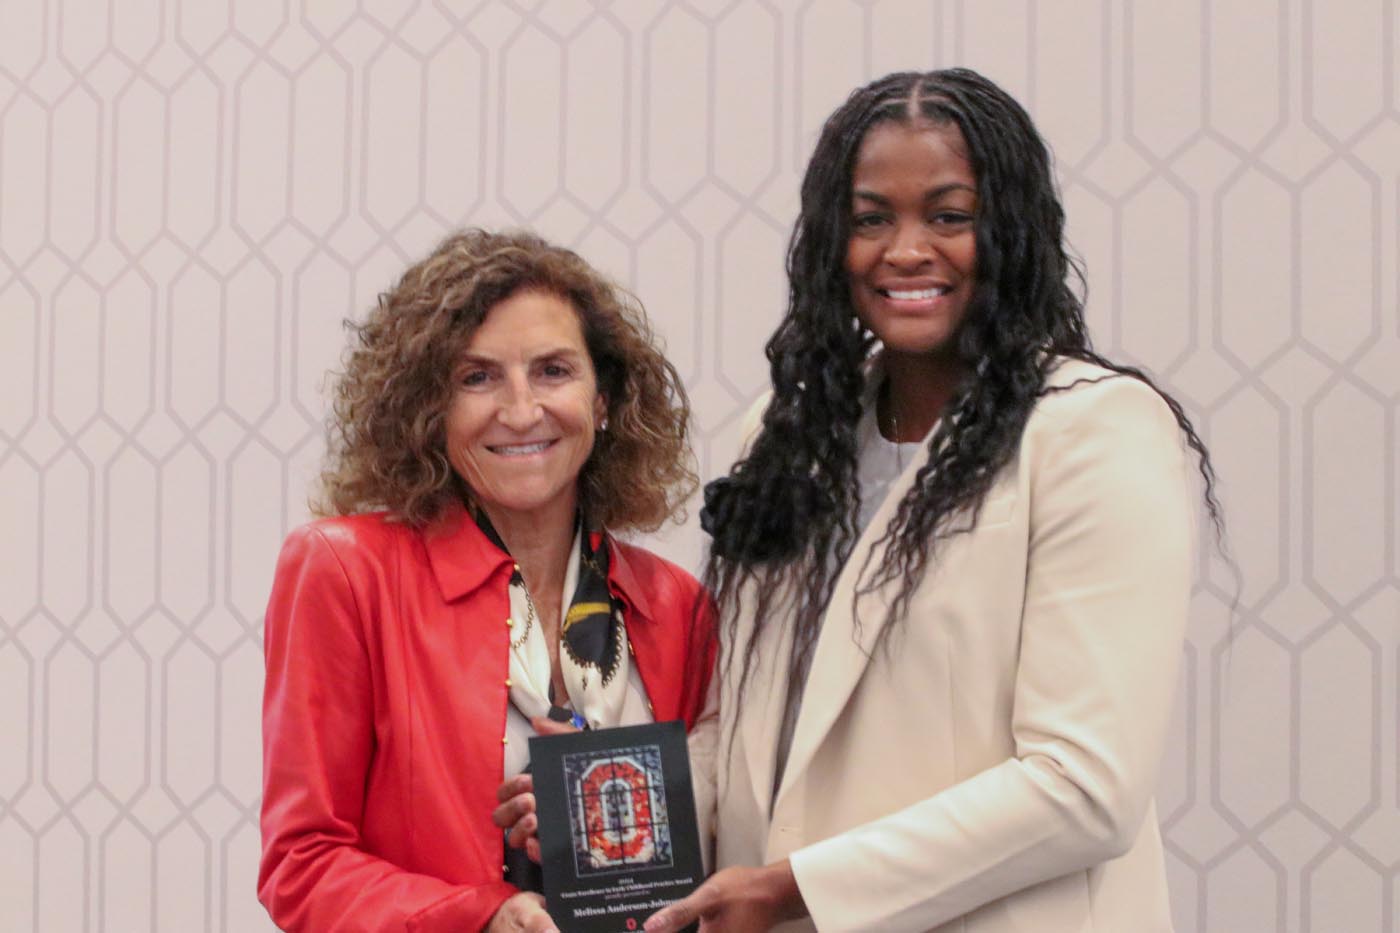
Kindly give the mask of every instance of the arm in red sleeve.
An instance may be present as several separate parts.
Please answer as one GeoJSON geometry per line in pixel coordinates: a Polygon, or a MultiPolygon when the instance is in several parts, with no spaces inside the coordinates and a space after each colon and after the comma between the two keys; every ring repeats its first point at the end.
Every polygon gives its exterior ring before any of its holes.
{"type": "Polygon", "coordinates": [[[456,931],[482,929],[515,888],[500,880],[464,886],[401,868],[361,848],[361,825],[367,781],[375,749],[371,647],[353,585],[334,549],[320,528],[309,526],[292,533],[281,552],[265,624],[266,677],[263,714],[264,782],[261,822],[263,848],[258,881],[259,898],[279,926],[288,931],[456,931]]]}

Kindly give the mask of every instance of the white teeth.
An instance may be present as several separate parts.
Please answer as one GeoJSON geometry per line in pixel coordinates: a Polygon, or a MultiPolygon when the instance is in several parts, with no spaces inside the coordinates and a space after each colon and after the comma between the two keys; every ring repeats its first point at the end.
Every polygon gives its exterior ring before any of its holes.
{"type": "Polygon", "coordinates": [[[898,300],[922,300],[937,297],[946,293],[947,289],[943,287],[935,287],[926,289],[912,290],[886,290],[887,297],[898,300]]]}
{"type": "Polygon", "coordinates": [[[521,456],[544,451],[549,445],[549,441],[528,444],[514,445],[500,445],[491,447],[491,450],[499,455],[512,456],[521,456]]]}

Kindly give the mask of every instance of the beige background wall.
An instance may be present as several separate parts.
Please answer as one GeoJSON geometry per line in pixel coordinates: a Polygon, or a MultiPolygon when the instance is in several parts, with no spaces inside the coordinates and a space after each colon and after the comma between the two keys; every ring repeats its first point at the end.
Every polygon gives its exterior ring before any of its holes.
{"type": "MultiPolygon", "coordinates": [[[[1400,310],[1400,80],[1395,1],[948,0],[423,2],[419,3],[4,0],[0,4],[0,929],[250,931],[269,928],[255,897],[261,616],[279,538],[304,516],[304,490],[321,451],[323,376],[342,348],[341,318],[365,309],[403,266],[457,224],[532,224],[629,282],[649,307],[694,395],[703,473],[713,477],[733,456],[735,419],[766,382],[760,349],[783,304],[781,265],[799,174],[821,120],[857,82],[891,70],[967,63],[988,72],[1028,105],[1057,152],[1073,241],[1090,266],[1092,320],[1101,349],[1153,368],[1188,406],[1216,453],[1244,586],[1228,640],[1229,576],[1204,556],[1175,729],[1159,792],[1177,922],[1181,931],[1396,931],[1400,885],[1400,784],[1396,764],[1400,678],[1400,310]]],[[[694,566],[701,542],[693,521],[657,546],[694,566]]]]}

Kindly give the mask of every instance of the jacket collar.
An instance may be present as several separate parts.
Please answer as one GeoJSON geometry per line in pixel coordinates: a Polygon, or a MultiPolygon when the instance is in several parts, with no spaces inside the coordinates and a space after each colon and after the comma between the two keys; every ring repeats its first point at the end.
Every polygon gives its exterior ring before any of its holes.
{"type": "Polygon", "coordinates": [[[502,570],[514,567],[511,557],[492,543],[461,505],[450,507],[423,530],[423,538],[432,570],[444,600],[450,602],[476,590],[502,570]]]}
{"type": "MultiPolygon", "coordinates": [[[[449,603],[474,591],[514,564],[509,554],[494,545],[462,506],[452,506],[423,530],[423,538],[430,565],[442,596],[449,603]]],[[[626,546],[607,534],[609,563],[608,581],[610,590],[622,599],[636,615],[648,620],[654,617],[647,590],[641,583],[626,546]]]]}
{"type": "Polygon", "coordinates": [[[609,573],[609,588],[624,601],[636,616],[649,621],[655,618],[649,596],[649,590],[641,584],[630,554],[631,548],[619,542],[611,535],[607,535],[608,541],[609,573]]]}

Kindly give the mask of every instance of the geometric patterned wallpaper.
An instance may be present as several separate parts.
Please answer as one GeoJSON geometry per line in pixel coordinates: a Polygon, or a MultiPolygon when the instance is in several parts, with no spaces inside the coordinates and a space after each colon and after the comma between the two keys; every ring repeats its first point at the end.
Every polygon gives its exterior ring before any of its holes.
{"type": "MultiPolygon", "coordinates": [[[[272,929],[254,896],[260,763],[261,619],[280,537],[305,517],[305,491],[322,452],[325,377],[344,347],[341,319],[364,311],[407,263],[460,224],[535,226],[628,283],[647,305],[693,395],[702,473],[712,478],[734,457],[736,421],[767,379],[760,348],[783,304],[782,260],[800,173],[821,120],[858,82],[895,69],[971,64],[1025,101],[1056,152],[1074,245],[1089,265],[1091,323],[1101,350],[1152,368],[1188,407],[1216,453],[1241,585],[1203,545],[1175,724],[1159,792],[1176,924],[1180,931],[1400,931],[1400,69],[1400,12],[1395,1],[1150,0],[673,0],[424,0],[410,3],[7,0],[0,8],[0,929],[45,931],[254,931],[272,929]]],[[[693,516],[651,544],[694,567],[703,544],[693,516]]]]}

